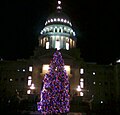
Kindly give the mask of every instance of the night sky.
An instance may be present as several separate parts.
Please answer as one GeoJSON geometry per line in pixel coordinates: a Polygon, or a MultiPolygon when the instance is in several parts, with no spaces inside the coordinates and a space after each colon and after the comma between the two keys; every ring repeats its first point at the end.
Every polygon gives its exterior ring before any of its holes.
{"type": "MultiPolygon", "coordinates": [[[[62,4],[63,10],[71,19],[73,25],[73,29],[76,31],[77,39],[78,37],[77,47],[79,47],[81,52],[81,56],[85,61],[90,62],[96,62],[100,64],[108,64],[114,61],[118,58],[120,57],[120,41],[119,43],[120,36],[119,34],[120,26],[119,20],[120,22],[119,14],[120,16],[119,7],[119,3],[117,3],[117,0],[112,0],[108,2],[103,2],[106,0],[100,0],[99,2],[96,0],[63,0],[62,4]]],[[[25,58],[26,59],[33,55],[33,51],[38,45],[38,37],[39,33],[44,26],[44,24],[47,18],[50,14],[56,10],[56,5],[57,1],[55,0],[5,0],[4,3],[1,3],[2,8],[1,11],[1,27],[0,50],[0,57],[4,59],[5,60],[13,60],[25,58]]]]}

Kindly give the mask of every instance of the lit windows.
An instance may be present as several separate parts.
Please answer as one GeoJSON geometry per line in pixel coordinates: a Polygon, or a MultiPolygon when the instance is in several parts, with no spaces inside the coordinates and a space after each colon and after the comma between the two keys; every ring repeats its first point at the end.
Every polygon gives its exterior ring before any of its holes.
{"type": "Polygon", "coordinates": [[[99,102],[102,104],[103,102],[104,101],[99,102]]]}
{"type": "Polygon", "coordinates": [[[14,81],[12,80],[14,79],[10,78],[10,82],[14,81]]]}
{"type": "Polygon", "coordinates": [[[84,96],[84,93],[82,92],[80,92],[80,96],[84,96]]]}
{"type": "Polygon", "coordinates": [[[93,72],[93,76],[94,75],[97,73],[93,72]]]}
{"type": "Polygon", "coordinates": [[[34,90],[32,89],[35,89],[35,87],[33,83],[30,88],[30,89],[34,90]]]}
{"type": "Polygon", "coordinates": [[[49,42],[46,42],[46,49],[49,49],[49,42]]]}
{"type": "Polygon", "coordinates": [[[69,50],[69,43],[66,43],[66,50],[69,50]]]}
{"type": "Polygon", "coordinates": [[[23,69],[23,72],[25,72],[25,69],[23,69]]]}
{"type": "Polygon", "coordinates": [[[32,66],[29,66],[29,71],[32,72],[32,66]]]}
{"type": "Polygon", "coordinates": [[[60,48],[60,41],[56,40],[55,43],[55,47],[58,51],[60,48]]]}
{"type": "Polygon", "coordinates": [[[75,36],[75,32],[73,32],[73,36],[75,36]]]}
{"type": "Polygon", "coordinates": [[[65,65],[64,67],[68,75],[69,73],[70,75],[70,66],[69,65],[65,65]]]}
{"type": "Polygon", "coordinates": [[[56,21],[56,18],[54,18],[54,21],[56,21]]]}
{"type": "Polygon", "coordinates": [[[80,80],[80,87],[83,88],[84,88],[84,79],[82,77],[80,80]]]}
{"type": "Polygon", "coordinates": [[[80,70],[80,74],[84,74],[84,69],[82,67],[80,70]]]}
{"type": "Polygon", "coordinates": [[[80,85],[79,84],[76,90],[78,91],[81,91],[80,85]]]}
{"type": "Polygon", "coordinates": [[[44,73],[44,74],[48,72],[49,66],[50,65],[45,64],[47,65],[43,65],[42,69],[42,73],[44,73]]]}
{"type": "Polygon", "coordinates": [[[28,76],[28,86],[30,86],[32,82],[32,77],[30,76],[28,76]]]}
{"type": "Polygon", "coordinates": [[[27,90],[27,94],[30,94],[31,92],[31,90],[27,90]]]}
{"type": "MultiPolygon", "coordinates": [[[[49,65],[48,64],[44,64],[42,68],[42,72],[43,74],[47,73],[49,69],[49,65]]],[[[69,73],[70,75],[70,66],[69,65],[65,65],[64,67],[68,75],[69,73]]]]}

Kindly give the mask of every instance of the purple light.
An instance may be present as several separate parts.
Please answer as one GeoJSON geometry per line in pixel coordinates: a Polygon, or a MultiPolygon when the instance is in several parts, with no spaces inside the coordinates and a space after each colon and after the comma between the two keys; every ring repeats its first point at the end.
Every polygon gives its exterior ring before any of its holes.
{"type": "Polygon", "coordinates": [[[44,76],[43,84],[44,82],[43,88],[41,92],[41,99],[38,105],[38,111],[41,111],[44,115],[44,113],[48,114],[67,113],[69,112],[70,105],[69,104],[70,95],[69,94],[69,83],[68,76],[65,70],[64,69],[64,59],[63,61],[62,56],[60,52],[58,51],[56,51],[53,56],[53,58],[50,64],[50,66],[49,73],[44,76]]]}

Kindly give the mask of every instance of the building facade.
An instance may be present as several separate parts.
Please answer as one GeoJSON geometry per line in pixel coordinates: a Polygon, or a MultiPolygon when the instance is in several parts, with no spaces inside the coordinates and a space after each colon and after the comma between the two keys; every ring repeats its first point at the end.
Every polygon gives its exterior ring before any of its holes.
{"type": "Polygon", "coordinates": [[[35,49],[34,54],[35,55],[32,56],[27,60],[7,61],[1,60],[0,63],[0,94],[1,98],[7,96],[9,99],[9,96],[18,95],[22,98],[27,98],[28,95],[34,94],[39,95],[42,88],[42,81],[44,77],[45,73],[47,73],[49,68],[50,61],[52,58],[54,51],[59,49],[62,54],[64,60],[65,66],[65,68],[69,76],[70,84],[70,90],[71,100],[72,100],[74,96],[78,96],[82,98],[82,101],[87,102],[89,103],[90,107],[90,109],[94,109],[96,110],[100,107],[102,107],[109,110],[114,103],[120,104],[120,63],[118,59],[115,64],[111,65],[99,65],[95,63],[90,63],[86,62],[81,58],[80,57],[80,51],[76,46],[77,39],[75,35],[75,32],[72,27],[72,24],[69,17],[62,11],[61,1],[58,1],[58,3],[57,8],[55,12],[49,16],[45,23],[45,27],[43,29],[40,33],[40,35],[38,39],[39,43],[39,46],[35,49]],[[104,107],[102,106],[105,105],[111,105],[110,108],[108,106],[104,107]]]}

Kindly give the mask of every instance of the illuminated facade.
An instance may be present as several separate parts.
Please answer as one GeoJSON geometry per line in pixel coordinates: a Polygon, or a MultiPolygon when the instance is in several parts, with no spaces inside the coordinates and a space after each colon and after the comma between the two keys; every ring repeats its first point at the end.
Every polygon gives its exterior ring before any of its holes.
{"type": "Polygon", "coordinates": [[[39,46],[45,47],[46,49],[55,48],[59,50],[60,49],[64,49],[69,50],[71,48],[75,48],[76,46],[76,40],[78,39],[76,39],[74,30],[72,29],[72,25],[70,20],[68,16],[64,13],[62,12],[61,1],[60,4],[58,0],[58,6],[56,12],[55,12],[49,16],[46,22],[45,21],[45,26],[41,32],[39,33],[41,34],[39,38],[39,46]]]}
{"type": "MultiPolygon", "coordinates": [[[[68,16],[62,11],[61,3],[62,2],[58,1],[57,11],[49,16],[45,23],[45,27],[43,29],[40,33],[39,40],[39,45],[34,51],[34,55],[30,57],[31,58],[27,60],[7,61],[1,60],[0,63],[0,94],[9,95],[7,94],[14,96],[12,95],[19,94],[23,98],[29,95],[30,94],[34,94],[39,95],[42,87],[42,82],[44,75],[48,70],[50,61],[51,61],[53,53],[54,53],[55,49],[57,49],[61,51],[65,64],[65,68],[68,74],[70,82],[70,90],[71,100],[76,95],[82,97],[82,100],[85,101],[89,102],[94,108],[101,107],[101,104],[105,105],[103,104],[109,105],[113,102],[118,102],[116,103],[120,104],[120,60],[117,60],[115,64],[111,65],[101,65],[90,63],[84,62],[83,59],[77,57],[80,57],[79,52],[76,47],[77,38],[75,37],[75,33],[72,27],[72,24],[68,16]],[[74,55],[79,54],[76,56],[74,55]]],[[[111,106],[107,106],[105,107],[109,107],[111,106]]]]}

